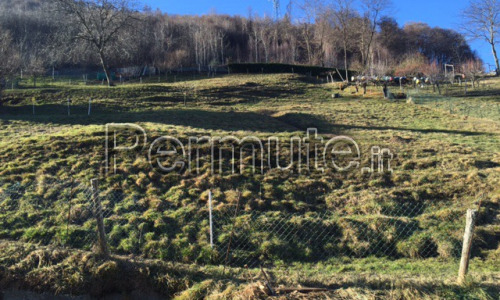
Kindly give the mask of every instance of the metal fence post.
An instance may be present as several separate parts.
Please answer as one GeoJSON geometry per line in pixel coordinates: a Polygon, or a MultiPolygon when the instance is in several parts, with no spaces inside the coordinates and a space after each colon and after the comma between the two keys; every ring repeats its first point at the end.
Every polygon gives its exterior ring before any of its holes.
{"type": "Polygon", "coordinates": [[[98,235],[98,252],[105,257],[109,257],[109,251],[106,239],[103,220],[102,208],[100,199],[98,195],[99,190],[98,187],[98,179],[91,179],[92,195],[92,199],[94,206],[94,212],[96,219],[97,223],[98,235]]]}
{"type": "Polygon", "coordinates": [[[464,235],[463,246],[462,251],[459,271],[458,276],[458,284],[464,284],[465,280],[468,269],[471,249],[472,245],[473,232],[475,223],[477,216],[478,211],[473,209],[468,209],[466,217],[466,225],[464,235]]]}
{"type": "Polygon", "coordinates": [[[212,207],[212,194],[210,189],[209,192],[209,217],[210,235],[210,246],[213,250],[213,224],[212,207]]]}

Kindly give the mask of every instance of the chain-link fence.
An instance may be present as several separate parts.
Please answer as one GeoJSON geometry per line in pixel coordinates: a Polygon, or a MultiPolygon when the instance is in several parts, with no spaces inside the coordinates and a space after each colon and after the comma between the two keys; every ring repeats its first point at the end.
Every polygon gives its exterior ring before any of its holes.
{"type": "MultiPolygon", "coordinates": [[[[4,90],[14,90],[34,88],[69,87],[107,85],[107,79],[105,75],[102,71],[89,71],[77,70],[72,72],[60,72],[53,75],[49,71],[46,75],[36,76],[21,76],[13,78],[5,78],[0,84],[4,90]]],[[[184,81],[199,80],[218,76],[228,74],[227,68],[187,68],[158,73],[159,72],[144,72],[139,68],[140,72],[126,72],[122,75],[119,70],[111,73],[111,79],[115,85],[136,84],[173,83],[184,81]]]]}
{"type": "Polygon", "coordinates": [[[5,239],[41,243],[88,250],[95,249],[98,240],[97,225],[100,216],[97,204],[102,207],[102,216],[107,243],[112,254],[133,255],[179,262],[253,267],[263,264],[269,265],[278,262],[317,262],[339,257],[361,258],[371,256],[390,258],[426,258],[433,257],[458,258],[460,254],[467,206],[431,205],[421,202],[402,202],[396,206],[381,206],[373,208],[370,212],[346,212],[327,209],[306,212],[262,211],[251,210],[241,205],[206,202],[178,207],[170,205],[165,201],[139,194],[127,194],[113,188],[96,191],[88,185],[75,182],[42,181],[35,183],[0,184],[0,239],[5,239]]]}
{"type": "Polygon", "coordinates": [[[42,181],[25,183],[23,182],[11,184],[6,183],[0,184],[0,238],[5,239],[17,240],[84,249],[89,250],[95,237],[93,206],[91,199],[92,191],[88,186],[72,181],[40,180],[42,181]]]}
{"type": "Polygon", "coordinates": [[[455,93],[447,92],[440,95],[430,90],[409,90],[407,92],[408,98],[412,104],[423,105],[434,109],[438,109],[446,112],[450,114],[459,115],[466,117],[481,118],[495,120],[495,121],[500,120],[500,104],[487,98],[498,94],[498,90],[493,89],[489,87],[478,87],[470,92],[466,95],[461,93],[461,86],[453,86],[455,93]],[[482,97],[481,101],[473,101],[478,97],[482,97]]]}
{"type": "Polygon", "coordinates": [[[411,204],[395,210],[385,209],[376,214],[347,215],[330,211],[301,214],[277,212],[238,212],[234,209],[216,211],[214,225],[214,248],[220,262],[225,264],[253,266],[274,261],[319,261],[342,256],[358,258],[372,256],[395,258],[459,257],[464,224],[465,211],[461,209],[445,209],[434,212],[424,211],[420,204],[411,204]]]}

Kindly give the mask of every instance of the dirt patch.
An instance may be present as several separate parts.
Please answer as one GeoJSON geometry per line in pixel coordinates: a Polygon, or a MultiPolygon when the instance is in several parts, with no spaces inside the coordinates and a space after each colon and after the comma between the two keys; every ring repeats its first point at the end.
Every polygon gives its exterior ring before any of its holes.
{"type": "Polygon", "coordinates": [[[406,144],[410,143],[415,140],[411,138],[406,138],[395,135],[388,141],[391,143],[402,144],[406,144]]]}

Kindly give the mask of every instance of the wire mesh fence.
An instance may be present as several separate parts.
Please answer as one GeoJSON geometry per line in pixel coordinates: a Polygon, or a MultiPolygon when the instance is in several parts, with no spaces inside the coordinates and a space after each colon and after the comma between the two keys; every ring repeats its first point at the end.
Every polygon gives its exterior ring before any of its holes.
{"type": "Polygon", "coordinates": [[[498,91],[488,86],[480,85],[470,89],[465,94],[461,85],[453,85],[443,90],[443,95],[439,94],[428,87],[422,90],[416,89],[412,89],[405,91],[411,103],[425,106],[447,112],[448,114],[460,115],[465,117],[482,118],[494,120],[500,120],[500,104],[494,101],[483,101],[471,101],[470,98],[492,96],[498,94],[498,91]]]}
{"type": "Polygon", "coordinates": [[[177,207],[160,200],[155,200],[140,194],[125,194],[120,190],[111,188],[95,191],[88,185],[76,182],[61,182],[48,181],[32,183],[0,184],[0,239],[18,240],[88,250],[95,249],[98,241],[97,220],[102,215],[107,243],[112,254],[139,256],[186,263],[212,264],[245,267],[251,267],[278,262],[318,262],[341,257],[362,258],[372,256],[388,258],[413,258],[420,259],[434,257],[459,258],[465,221],[466,206],[433,206],[419,202],[408,202],[393,206],[378,206],[370,212],[346,212],[342,210],[323,210],[304,212],[266,211],[252,211],[238,205],[218,203],[212,209],[208,203],[194,206],[177,207]],[[103,209],[97,209],[98,203],[103,209]]]}
{"type": "Polygon", "coordinates": [[[214,246],[220,262],[225,264],[253,266],[274,261],[319,261],[337,257],[348,257],[359,258],[371,256],[398,258],[459,257],[464,222],[462,217],[465,212],[461,209],[442,211],[434,213],[421,211],[420,206],[407,206],[399,211],[383,211],[374,215],[344,215],[329,211],[304,214],[295,214],[276,212],[268,212],[238,213],[218,211],[214,228],[216,238],[214,246]]]}
{"type": "Polygon", "coordinates": [[[0,184],[0,238],[10,239],[84,249],[89,249],[94,235],[93,216],[91,198],[91,189],[84,185],[73,181],[63,181],[43,180],[38,182],[28,183],[0,184]]]}
{"type": "MultiPolygon", "coordinates": [[[[35,88],[67,87],[86,86],[108,86],[106,75],[101,71],[75,71],[73,72],[63,72],[53,75],[49,72],[45,75],[33,76],[20,76],[13,78],[5,78],[0,84],[3,89],[10,90],[15,90],[35,88]]],[[[114,85],[168,83],[172,83],[210,78],[228,74],[227,69],[208,69],[199,71],[198,69],[186,69],[182,70],[172,70],[160,73],[156,72],[146,73],[140,72],[131,74],[129,73],[123,74],[112,72],[111,79],[114,85]]]]}

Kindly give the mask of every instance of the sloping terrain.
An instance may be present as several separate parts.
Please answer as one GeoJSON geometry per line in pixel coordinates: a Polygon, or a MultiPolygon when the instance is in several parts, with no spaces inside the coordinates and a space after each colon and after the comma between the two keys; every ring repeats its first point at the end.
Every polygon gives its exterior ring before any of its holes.
{"type": "MultiPolygon", "coordinates": [[[[125,84],[111,89],[100,86],[70,85],[46,81],[41,88],[7,91],[0,106],[0,181],[5,196],[0,201],[0,239],[91,249],[96,225],[89,210],[88,185],[91,178],[100,178],[104,210],[108,213],[105,222],[112,253],[156,259],[203,263],[222,262],[229,239],[246,243],[240,258],[275,265],[280,263],[309,262],[345,255],[364,258],[374,256],[384,259],[456,259],[460,251],[465,209],[481,206],[473,256],[498,265],[500,225],[498,221],[500,193],[500,114],[493,110],[500,100],[489,91],[467,98],[451,94],[443,100],[429,90],[424,92],[440,101],[424,101],[424,96],[416,104],[382,99],[381,87],[370,87],[367,95],[357,94],[352,87],[340,92],[335,85],[313,83],[298,75],[233,75],[216,78],[189,80],[172,83],[125,84]],[[164,173],[149,164],[146,150],[124,155],[117,151],[117,173],[104,176],[106,123],[132,123],[142,126],[147,134],[147,148],[160,136],[174,136],[186,144],[189,137],[215,136],[262,137],[267,150],[269,136],[276,136],[288,150],[291,137],[306,137],[307,128],[316,128],[325,140],[341,135],[353,138],[361,149],[360,168],[348,172],[307,170],[280,171],[265,164],[265,173],[254,173],[248,168],[235,174],[230,173],[231,156],[226,152],[216,163],[223,162],[223,173],[211,174],[210,146],[201,142],[192,150],[201,152],[199,172],[190,172],[185,169],[164,173]],[[301,243],[301,235],[297,233],[292,242],[278,234],[269,236],[269,227],[277,223],[329,233],[333,238],[327,249],[325,243],[301,243]],[[221,247],[216,254],[209,247],[207,214],[208,188],[213,192],[216,215],[228,218],[216,238],[221,247]],[[371,166],[371,146],[390,149],[394,156],[391,166],[395,172],[361,172],[361,167],[371,166]],[[487,108],[489,113],[467,113],[463,102],[487,108]],[[256,226],[239,227],[233,235],[230,228],[254,219],[256,226]],[[84,187],[75,190],[68,186],[69,181],[84,187]],[[91,115],[87,115],[89,98],[92,98],[91,115]],[[332,94],[341,92],[341,98],[332,98],[332,94]],[[318,219],[318,213],[331,213],[318,219]],[[72,99],[68,116],[68,98],[72,99]],[[23,191],[13,195],[7,191],[23,191]]],[[[118,141],[124,144],[134,143],[132,134],[118,141]]],[[[246,148],[243,160],[247,165],[251,160],[251,154],[246,148]]],[[[280,156],[283,166],[289,157],[286,149],[280,156]]],[[[500,88],[500,82],[492,80],[489,89],[500,88]]]]}

